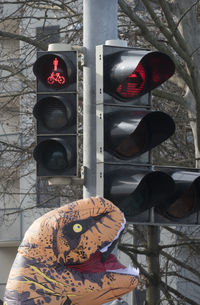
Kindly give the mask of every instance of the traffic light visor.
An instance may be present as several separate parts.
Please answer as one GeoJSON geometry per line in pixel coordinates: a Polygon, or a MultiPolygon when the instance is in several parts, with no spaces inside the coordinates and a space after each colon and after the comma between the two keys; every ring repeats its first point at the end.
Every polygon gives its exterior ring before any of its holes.
{"type": "Polygon", "coordinates": [[[184,218],[189,216],[194,213],[200,211],[200,176],[193,181],[194,182],[188,181],[176,181],[176,186],[175,191],[169,199],[161,205],[157,207],[157,211],[165,217],[171,220],[173,220],[178,221],[184,218]]]}
{"type": "Polygon", "coordinates": [[[110,55],[104,56],[104,72],[105,76],[104,81],[104,91],[114,97],[118,99],[122,102],[127,102],[145,94],[149,92],[159,86],[167,80],[174,74],[175,70],[175,66],[173,62],[168,55],[160,52],[154,52],[144,51],[140,52],[136,50],[126,50],[110,55]]]}
{"type": "Polygon", "coordinates": [[[119,167],[115,170],[106,172],[105,179],[106,179],[105,188],[105,197],[112,201],[125,213],[125,217],[133,217],[139,214],[144,212],[144,211],[157,205],[162,201],[166,200],[173,194],[175,185],[173,180],[168,174],[157,171],[150,172],[144,170],[128,167],[123,169],[119,167]]]}
{"type": "Polygon", "coordinates": [[[112,112],[107,116],[104,124],[104,128],[105,150],[111,153],[120,159],[125,159],[134,158],[146,152],[160,144],[170,137],[174,133],[175,129],[175,125],[173,119],[168,115],[160,111],[150,112],[124,111],[123,110],[113,113],[112,112]]]}

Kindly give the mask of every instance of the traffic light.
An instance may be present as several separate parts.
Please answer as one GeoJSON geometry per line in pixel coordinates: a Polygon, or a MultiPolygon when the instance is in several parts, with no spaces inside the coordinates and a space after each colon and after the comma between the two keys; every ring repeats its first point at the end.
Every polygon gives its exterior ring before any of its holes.
{"type": "Polygon", "coordinates": [[[200,171],[196,169],[172,167],[164,167],[154,166],[154,171],[150,165],[149,167],[136,165],[134,166],[126,164],[127,165],[111,165],[107,166],[105,174],[104,191],[107,197],[113,200],[125,214],[128,221],[135,223],[174,224],[200,224],[200,171]]]}
{"type": "Polygon", "coordinates": [[[37,121],[37,145],[34,150],[33,155],[37,163],[37,177],[70,177],[77,176],[77,172],[78,168],[77,163],[78,159],[77,154],[77,143],[78,139],[77,122],[77,51],[67,51],[45,52],[39,51],[37,54],[37,59],[33,67],[33,71],[37,79],[37,101],[33,109],[33,113],[37,121]]]}
{"type": "Polygon", "coordinates": [[[136,223],[156,224],[165,223],[197,223],[199,206],[198,201],[198,188],[200,181],[200,174],[197,170],[159,167],[152,165],[151,158],[151,150],[169,138],[175,131],[175,124],[171,117],[166,113],[151,110],[151,91],[169,79],[175,73],[175,65],[168,55],[159,52],[155,52],[139,49],[116,46],[101,45],[96,47],[96,77],[97,107],[97,194],[113,201],[125,214],[127,220],[136,223]],[[192,178],[180,183],[179,179],[174,178],[174,172],[184,172],[192,173],[192,178]],[[181,214],[177,212],[181,205],[178,201],[184,202],[186,212],[181,214]],[[194,212],[196,217],[190,217],[194,212]],[[191,199],[195,196],[195,200],[191,199]]]}
{"type": "Polygon", "coordinates": [[[173,179],[174,184],[173,191],[171,189],[170,195],[167,200],[163,200],[159,205],[155,206],[155,216],[157,222],[162,222],[164,218],[169,222],[184,224],[200,224],[200,172],[198,169],[173,167],[161,167],[157,166],[156,169],[163,172],[173,179]]]}
{"type": "Polygon", "coordinates": [[[114,51],[113,46],[111,53],[105,49],[104,56],[104,91],[115,98],[119,101],[127,103],[127,102],[139,97],[149,92],[160,85],[168,79],[174,74],[175,67],[169,56],[166,55],[160,52],[151,52],[144,50],[133,49],[127,48],[123,50],[119,50],[114,51]]]}

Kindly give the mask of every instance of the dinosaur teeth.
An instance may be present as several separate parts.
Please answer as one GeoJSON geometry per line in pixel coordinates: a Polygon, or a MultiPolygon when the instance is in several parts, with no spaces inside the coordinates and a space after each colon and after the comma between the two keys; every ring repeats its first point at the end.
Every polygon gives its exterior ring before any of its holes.
{"type": "Polygon", "coordinates": [[[121,223],[121,227],[113,241],[105,246],[104,248],[100,249],[101,250],[99,251],[103,253],[107,251],[110,246],[111,246],[113,242],[119,238],[120,234],[124,229],[125,228],[126,220],[124,216],[123,223],[121,223]]]}
{"type": "Polygon", "coordinates": [[[139,271],[138,267],[137,269],[133,267],[131,267],[130,265],[127,267],[122,269],[121,267],[121,269],[111,270],[105,270],[108,272],[112,272],[116,273],[125,274],[133,275],[138,277],[139,275],[139,271]]]}
{"type": "Polygon", "coordinates": [[[132,275],[138,277],[139,277],[139,271],[138,267],[137,269],[133,267],[130,266],[126,267],[122,265],[122,268],[119,268],[119,264],[120,264],[118,261],[118,266],[115,265],[115,267],[117,267],[120,269],[109,269],[108,265],[109,265],[107,258],[110,258],[110,256],[106,255],[109,251],[109,249],[115,241],[117,241],[120,235],[120,233],[124,230],[126,222],[126,221],[125,217],[122,224],[121,222],[121,227],[113,241],[101,249],[100,250],[103,256],[105,254],[106,259],[102,261],[104,262],[105,261],[106,272],[111,272],[121,274],[132,275]]]}

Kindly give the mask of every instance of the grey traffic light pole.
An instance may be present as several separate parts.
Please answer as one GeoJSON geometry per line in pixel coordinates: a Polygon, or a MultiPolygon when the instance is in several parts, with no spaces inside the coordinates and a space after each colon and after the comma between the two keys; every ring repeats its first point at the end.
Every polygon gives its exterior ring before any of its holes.
{"type": "Polygon", "coordinates": [[[83,0],[83,44],[85,55],[85,59],[83,71],[83,157],[84,175],[85,181],[83,191],[83,197],[85,198],[96,195],[96,91],[96,84],[95,80],[96,76],[95,71],[95,54],[96,46],[100,44],[104,44],[106,40],[113,40],[118,39],[117,21],[118,1],[116,0],[83,0]]]}
{"type": "Polygon", "coordinates": [[[118,4],[118,0],[83,0],[83,43],[85,58],[83,72],[83,157],[84,175],[85,181],[83,189],[83,197],[85,198],[96,195],[96,46],[105,43],[106,40],[117,40],[118,38],[117,20],[118,4]]]}

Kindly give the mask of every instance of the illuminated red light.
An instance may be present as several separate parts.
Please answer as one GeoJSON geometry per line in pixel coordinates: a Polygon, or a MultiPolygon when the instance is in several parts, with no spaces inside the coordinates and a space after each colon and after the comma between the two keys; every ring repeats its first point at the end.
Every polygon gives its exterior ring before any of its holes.
{"type": "MultiPolygon", "coordinates": [[[[173,74],[175,69],[174,65],[167,55],[160,53],[156,52],[152,52],[144,56],[134,71],[125,79],[118,85],[115,92],[119,97],[123,101],[130,100],[135,98],[141,96],[157,87],[170,78],[173,74]]],[[[127,71],[130,69],[127,65],[127,71]]]]}
{"type": "Polygon", "coordinates": [[[136,96],[137,96],[143,91],[145,83],[145,71],[143,66],[140,62],[139,64],[132,74],[130,74],[127,79],[120,84],[117,88],[116,91],[121,97],[128,98],[133,98],[136,96]]]}
{"type": "Polygon", "coordinates": [[[50,75],[47,79],[47,81],[49,85],[54,85],[52,84],[59,83],[57,84],[62,85],[66,83],[66,81],[65,77],[60,74],[61,73],[56,70],[58,70],[58,66],[59,62],[57,58],[55,58],[53,62],[53,70],[50,75]]]}

